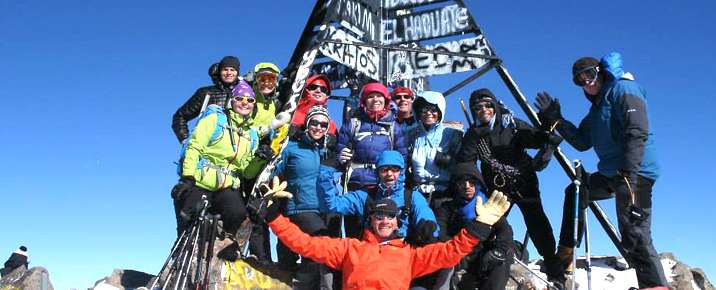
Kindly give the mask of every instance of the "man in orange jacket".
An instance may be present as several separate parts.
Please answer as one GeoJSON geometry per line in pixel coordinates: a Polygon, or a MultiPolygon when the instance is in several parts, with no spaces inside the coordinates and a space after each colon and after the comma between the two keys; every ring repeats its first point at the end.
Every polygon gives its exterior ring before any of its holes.
{"type": "MultiPolygon", "coordinates": [[[[348,238],[312,237],[302,231],[287,218],[280,215],[277,203],[270,201],[264,213],[269,225],[278,238],[290,249],[300,255],[341,271],[343,276],[343,288],[348,289],[408,289],[412,280],[440,269],[454,266],[477,245],[479,241],[487,238],[491,231],[491,226],[501,218],[510,206],[506,196],[496,190],[485,204],[479,197],[475,207],[477,217],[475,222],[469,223],[452,240],[416,248],[404,242],[395,232],[399,226],[397,218],[399,211],[395,202],[389,199],[380,199],[370,206],[370,227],[364,230],[363,240],[348,238]]],[[[286,186],[285,182],[279,185],[278,180],[274,178],[274,187],[265,194],[266,198],[290,197],[290,193],[283,191],[286,186]]]]}

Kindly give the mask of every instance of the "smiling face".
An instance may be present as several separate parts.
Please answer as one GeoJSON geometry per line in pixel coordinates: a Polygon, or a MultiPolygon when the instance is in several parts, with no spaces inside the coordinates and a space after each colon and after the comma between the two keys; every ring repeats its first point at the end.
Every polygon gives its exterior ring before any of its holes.
{"type": "Polygon", "coordinates": [[[480,123],[482,124],[486,124],[490,122],[494,116],[495,112],[495,110],[491,102],[487,101],[479,101],[476,107],[477,111],[477,117],[480,123]]]}
{"type": "Polygon", "coordinates": [[[258,75],[256,81],[257,79],[257,86],[259,91],[263,95],[269,95],[273,93],[276,88],[277,84],[277,75],[269,72],[265,72],[258,75]]]}
{"type": "Polygon", "coordinates": [[[383,110],[385,106],[385,102],[386,98],[380,93],[376,92],[372,92],[365,97],[364,106],[370,111],[381,111],[383,110]]]}
{"type": "Polygon", "coordinates": [[[320,115],[316,115],[309,120],[307,128],[307,132],[310,138],[317,141],[324,137],[327,131],[329,124],[329,120],[326,116],[320,115]]]}
{"type": "Polygon", "coordinates": [[[221,79],[223,83],[229,84],[234,83],[237,79],[238,74],[237,70],[232,67],[225,67],[221,69],[220,74],[221,79]]]}
{"type": "Polygon", "coordinates": [[[314,81],[314,82],[306,86],[306,89],[309,94],[309,96],[316,100],[318,103],[322,103],[328,96],[329,88],[322,82],[314,81]]]}
{"type": "Polygon", "coordinates": [[[419,116],[421,121],[424,125],[429,126],[434,124],[438,122],[439,118],[439,111],[437,107],[435,106],[426,106],[422,108],[421,109],[420,114],[419,116]]]}
{"type": "Polygon", "coordinates": [[[370,227],[372,231],[379,239],[384,240],[389,238],[398,228],[398,223],[396,215],[375,214],[371,215],[370,222],[370,227]]]}
{"type": "Polygon", "coordinates": [[[380,181],[380,182],[389,187],[394,186],[397,182],[401,172],[401,170],[399,166],[392,166],[388,165],[390,166],[383,166],[378,169],[378,173],[380,181]]]}
{"type": "Polygon", "coordinates": [[[248,96],[236,96],[232,98],[232,110],[236,113],[240,115],[245,117],[252,113],[254,106],[255,98],[248,96]]]}
{"type": "Polygon", "coordinates": [[[413,97],[406,93],[402,93],[400,94],[396,94],[393,98],[396,104],[399,113],[407,114],[408,115],[412,113],[412,111],[413,97]]]}

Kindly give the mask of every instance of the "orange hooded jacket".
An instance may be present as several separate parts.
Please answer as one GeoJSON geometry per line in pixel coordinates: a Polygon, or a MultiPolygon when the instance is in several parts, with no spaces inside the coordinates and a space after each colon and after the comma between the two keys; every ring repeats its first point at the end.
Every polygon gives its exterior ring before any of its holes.
{"type": "Polygon", "coordinates": [[[401,239],[396,239],[380,242],[373,233],[365,229],[363,240],[322,237],[312,237],[302,231],[286,217],[280,216],[268,224],[276,235],[288,248],[302,256],[310,258],[331,268],[342,271],[343,289],[408,289],[413,279],[433,272],[442,268],[452,267],[458,263],[462,257],[470,253],[479,240],[464,229],[450,241],[431,244],[424,247],[416,248],[406,243],[401,239]]]}

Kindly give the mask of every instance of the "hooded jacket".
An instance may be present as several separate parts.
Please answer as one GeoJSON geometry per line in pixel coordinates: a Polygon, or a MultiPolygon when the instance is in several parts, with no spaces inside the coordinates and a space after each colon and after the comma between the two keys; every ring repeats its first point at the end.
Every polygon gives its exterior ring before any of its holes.
{"type": "Polygon", "coordinates": [[[598,168],[599,172],[608,177],[614,177],[620,170],[624,172],[635,173],[654,180],[659,177],[659,167],[655,153],[654,134],[650,132],[645,90],[636,82],[630,74],[624,72],[621,55],[617,53],[611,53],[600,60],[600,67],[605,73],[599,74],[606,77],[603,81],[601,91],[595,96],[584,95],[593,103],[590,110],[580,123],[578,128],[571,123],[565,120],[559,124],[558,131],[567,141],[578,150],[585,151],[593,147],[599,159],[598,168]]]}
{"type": "Polygon", "coordinates": [[[355,117],[360,121],[360,127],[352,128],[356,123],[352,118],[348,121],[344,122],[339,131],[337,141],[335,152],[341,152],[345,147],[350,147],[353,152],[353,157],[351,161],[351,166],[353,166],[353,172],[349,179],[349,183],[354,183],[363,186],[377,184],[378,180],[376,175],[374,166],[380,153],[387,150],[394,150],[399,152],[403,156],[407,156],[408,147],[401,127],[395,121],[394,113],[390,111],[377,121],[373,121],[364,111],[358,110],[355,117]]]}
{"type": "MultiPolygon", "coordinates": [[[[537,176],[533,167],[531,157],[526,153],[527,148],[535,149],[539,148],[548,141],[549,135],[544,131],[534,128],[526,122],[514,117],[498,100],[488,89],[483,89],[473,92],[470,103],[473,119],[478,121],[476,105],[480,99],[489,99],[495,111],[493,118],[486,124],[473,124],[465,135],[460,150],[456,157],[456,162],[475,162],[479,159],[478,148],[481,137],[479,133],[482,127],[488,127],[487,144],[494,158],[498,163],[511,166],[517,169],[520,175],[516,190],[525,197],[534,197],[539,193],[537,176]]],[[[498,172],[483,160],[479,163],[487,185],[490,190],[498,189],[502,191],[513,189],[500,188],[498,172]]],[[[505,192],[510,195],[516,192],[505,192]]]]}
{"type": "MultiPolygon", "coordinates": [[[[308,90],[304,87],[303,94],[301,98],[298,102],[297,107],[293,114],[291,122],[292,127],[295,127],[301,129],[304,127],[305,123],[306,115],[309,109],[314,106],[319,105],[326,105],[328,98],[320,102],[309,96],[308,90]]],[[[313,75],[307,78],[305,85],[306,87],[311,84],[318,79],[322,79],[328,86],[329,91],[327,94],[330,98],[331,91],[330,84],[330,80],[324,75],[317,74],[319,75],[313,75]]],[[[330,120],[328,131],[328,135],[329,134],[336,136],[336,126],[333,120],[330,120]]],[[[295,131],[303,131],[301,130],[294,130],[295,131]]]]}
{"type": "Polygon", "coordinates": [[[418,112],[421,107],[427,104],[436,105],[441,113],[437,123],[427,127],[418,119],[417,137],[414,142],[411,158],[411,164],[413,175],[414,185],[429,184],[434,184],[435,190],[442,191],[448,188],[450,178],[450,169],[440,167],[435,163],[436,155],[441,154],[445,154],[449,156],[454,156],[459,149],[463,135],[463,132],[455,128],[447,127],[443,124],[443,119],[445,115],[445,109],[446,105],[445,100],[441,93],[428,91],[422,93],[418,96],[413,104],[413,112],[418,112]]]}
{"type": "Polygon", "coordinates": [[[285,217],[280,216],[268,224],[276,235],[289,249],[298,254],[323,264],[333,269],[340,270],[342,274],[342,284],[344,289],[386,289],[395,290],[408,289],[412,279],[434,272],[439,269],[451,267],[458,263],[489,231],[489,226],[482,224],[474,223],[475,227],[468,228],[462,231],[450,241],[441,243],[436,243],[417,248],[409,245],[401,239],[396,239],[379,242],[378,238],[370,231],[364,231],[363,240],[348,238],[343,239],[326,237],[312,237],[302,231],[285,217]]]}
{"type": "Polygon", "coordinates": [[[251,119],[242,117],[232,110],[224,110],[228,113],[226,126],[222,126],[217,139],[210,141],[217,125],[219,113],[212,113],[200,119],[195,128],[186,146],[181,173],[183,177],[192,177],[196,182],[196,186],[211,191],[215,191],[233,186],[235,181],[234,177],[242,176],[245,170],[254,158],[254,154],[257,148],[258,138],[256,131],[251,128],[251,119]],[[233,145],[232,140],[231,134],[233,134],[233,145]]]}
{"type": "Polygon", "coordinates": [[[289,199],[286,204],[286,214],[291,215],[304,212],[320,212],[319,201],[316,184],[317,186],[321,157],[325,150],[322,142],[318,143],[314,141],[304,133],[303,137],[294,140],[290,140],[287,146],[282,152],[280,161],[274,170],[273,175],[282,176],[288,183],[287,191],[293,193],[293,198],[289,199]]]}
{"type": "MultiPolygon", "coordinates": [[[[394,151],[388,151],[382,155],[387,156],[386,160],[381,160],[381,163],[400,166],[402,171],[399,178],[394,186],[390,188],[381,185],[377,186],[372,190],[360,190],[352,191],[339,195],[333,177],[336,171],[332,167],[322,166],[319,178],[319,195],[323,202],[321,205],[323,213],[336,213],[344,215],[349,215],[366,216],[366,201],[369,197],[375,200],[386,198],[392,199],[402,211],[399,217],[399,225],[398,234],[405,238],[421,220],[425,220],[436,222],[434,214],[424,197],[419,192],[412,192],[411,197],[412,202],[410,213],[404,211],[405,207],[404,166],[404,162],[401,155],[394,151]]],[[[434,233],[437,237],[438,230],[434,233]]]]}

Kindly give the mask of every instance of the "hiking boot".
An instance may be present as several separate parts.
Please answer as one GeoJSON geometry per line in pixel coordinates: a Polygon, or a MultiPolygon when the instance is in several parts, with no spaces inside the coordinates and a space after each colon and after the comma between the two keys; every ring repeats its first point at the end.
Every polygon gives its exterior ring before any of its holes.
{"type": "Polygon", "coordinates": [[[548,281],[552,283],[554,287],[558,290],[563,290],[567,288],[565,288],[566,282],[566,277],[563,275],[548,275],[548,281]]]}
{"type": "Polygon", "coordinates": [[[574,252],[574,248],[570,247],[562,246],[560,245],[556,254],[557,257],[564,270],[565,273],[572,273],[574,270],[574,265],[572,265],[573,258],[574,252]]]}

